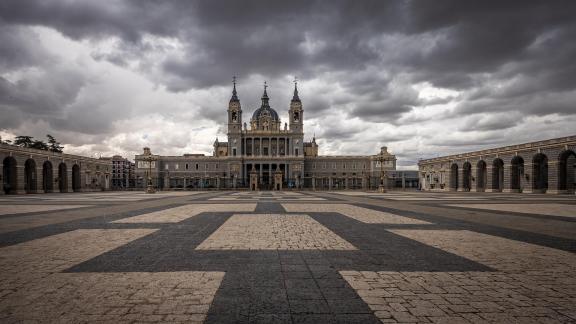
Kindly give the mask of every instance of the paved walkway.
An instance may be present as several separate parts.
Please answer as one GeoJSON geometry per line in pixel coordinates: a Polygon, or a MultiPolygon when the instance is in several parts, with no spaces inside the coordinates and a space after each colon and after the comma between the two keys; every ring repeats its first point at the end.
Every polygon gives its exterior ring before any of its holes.
{"type": "Polygon", "coordinates": [[[562,196],[498,194],[393,192],[384,194],[357,192],[177,192],[147,195],[137,192],[0,196],[0,323],[51,322],[311,323],[576,323],[576,196],[562,196]]]}

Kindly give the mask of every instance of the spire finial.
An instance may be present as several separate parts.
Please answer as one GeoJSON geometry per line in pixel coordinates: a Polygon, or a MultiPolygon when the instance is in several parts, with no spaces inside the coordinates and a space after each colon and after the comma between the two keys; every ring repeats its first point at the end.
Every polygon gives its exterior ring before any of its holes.
{"type": "Polygon", "coordinates": [[[262,107],[269,107],[269,103],[268,102],[269,98],[267,92],[267,88],[268,86],[266,81],[264,81],[264,92],[261,99],[262,101],[262,107]]]}
{"type": "Polygon", "coordinates": [[[268,98],[267,92],[267,88],[268,86],[266,81],[264,81],[264,92],[262,98],[268,98]]]}
{"type": "Polygon", "coordinates": [[[293,81],[295,85],[293,99],[292,97],[292,101],[300,101],[300,99],[298,93],[297,84],[298,80],[297,77],[294,77],[294,81],[293,81]]]}
{"type": "Polygon", "coordinates": [[[233,76],[233,87],[232,96],[230,100],[231,102],[234,101],[239,101],[238,96],[237,98],[236,83],[236,76],[233,76]]]}

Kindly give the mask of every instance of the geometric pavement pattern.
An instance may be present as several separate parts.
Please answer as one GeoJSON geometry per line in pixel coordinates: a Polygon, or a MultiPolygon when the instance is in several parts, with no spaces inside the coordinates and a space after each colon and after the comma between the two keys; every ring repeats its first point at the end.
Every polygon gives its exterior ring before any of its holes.
{"type": "MultiPolygon", "coordinates": [[[[551,215],[537,214],[525,208],[520,212],[479,209],[471,205],[480,200],[487,204],[502,200],[510,204],[526,205],[525,195],[494,195],[494,199],[482,194],[431,195],[426,193],[390,192],[382,195],[358,192],[255,192],[180,192],[162,195],[122,192],[91,197],[87,194],[65,195],[65,205],[78,205],[77,209],[36,211],[0,215],[0,322],[86,322],[323,323],[375,323],[379,322],[462,323],[572,323],[576,321],[576,222],[570,213],[576,205],[573,197],[562,199],[559,213],[551,215]]],[[[0,197],[0,207],[32,204],[45,205],[62,205],[55,195],[29,195],[19,203],[13,196],[0,197]]],[[[545,195],[529,195],[541,205],[549,204],[545,195]]]]}

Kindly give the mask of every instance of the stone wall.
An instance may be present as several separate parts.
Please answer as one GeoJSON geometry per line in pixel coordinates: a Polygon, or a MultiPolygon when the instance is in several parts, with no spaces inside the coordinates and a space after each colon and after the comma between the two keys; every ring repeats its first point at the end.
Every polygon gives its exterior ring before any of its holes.
{"type": "Polygon", "coordinates": [[[576,185],[575,173],[576,167],[576,136],[559,138],[484,150],[423,160],[419,161],[420,181],[423,190],[491,192],[557,193],[574,193],[576,185]]]}
{"type": "Polygon", "coordinates": [[[1,179],[2,187],[1,194],[47,193],[52,192],[79,192],[109,190],[111,183],[112,162],[80,156],[22,147],[6,144],[0,144],[0,166],[2,170],[1,179]]]}

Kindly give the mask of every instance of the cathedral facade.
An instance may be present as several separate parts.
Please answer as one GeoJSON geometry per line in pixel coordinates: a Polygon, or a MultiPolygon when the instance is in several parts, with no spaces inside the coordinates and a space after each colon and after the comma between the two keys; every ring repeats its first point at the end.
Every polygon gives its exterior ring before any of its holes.
{"type": "Polygon", "coordinates": [[[245,120],[235,81],[227,111],[227,142],[215,141],[212,157],[201,154],[185,154],[181,156],[166,156],[154,155],[149,147],[144,149],[144,153],[135,157],[136,166],[137,186],[142,188],[150,181],[157,189],[208,189],[249,188],[256,190],[296,188],[325,189],[365,189],[378,186],[382,181],[387,182],[386,173],[396,169],[396,158],[383,147],[376,155],[358,156],[318,156],[319,147],[314,137],[309,141],[304,141],[304,109],[295,83],[292,97],[288,109],[288,121],[283,123],[275,109],[271,107],[265,83],[260,106],[252,112],[250,119],[245,120]]]}

